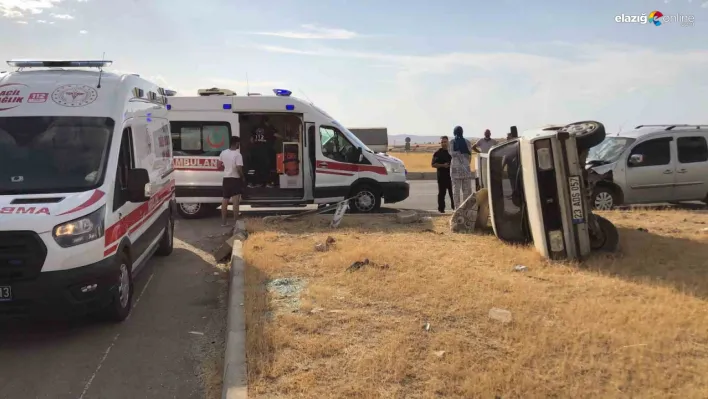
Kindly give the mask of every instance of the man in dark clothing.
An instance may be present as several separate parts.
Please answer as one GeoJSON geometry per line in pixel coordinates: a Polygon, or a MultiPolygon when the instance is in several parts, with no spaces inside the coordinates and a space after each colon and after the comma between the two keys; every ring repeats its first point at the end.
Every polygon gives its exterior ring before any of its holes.
{"type": "Polygon", "coordinates": [[[452,189],[452,183],[450,173],[450,165],[452,158],[448,151],[449,140],[447,136],[442,136],[440,142],[441,148],[439,149],[433,154],[431,166],[437,169],[438,197],[438,209],[440,213],[445,213],[445,200],[446,192],[450,197],[451,209],[454,209],[454,203],[452,189]]]}
{"type": "Polygon", "coordinates": [[[270,123],[268,117],[264,116],[260,125],[255,128],[251,136],[252,147],[250,152],[255,171],[255,180],[256,186],[265,186],[272,187],[271,176],[272,169],[275,169],[276,153],[275,145],[276,139],[281,137],[270,123]]]}

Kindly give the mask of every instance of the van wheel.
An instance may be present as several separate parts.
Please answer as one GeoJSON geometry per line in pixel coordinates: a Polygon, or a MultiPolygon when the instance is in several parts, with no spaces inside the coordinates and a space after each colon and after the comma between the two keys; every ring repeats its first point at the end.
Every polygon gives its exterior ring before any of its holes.
{"type": "Polygon", "coordinates": [[[116,260],[119,269],[117,281],[117,288],[115,291],[113,299],[110,305],[104,309],[101,315],[108,320],[115,322],[121,322],[125,320],[131,312],[133,295],[132,264],[128,256],[124,251],[116,255],[116,260]]]}
{"type": "Polygon", "coordinates": [[[577,122],[565,126],[561,130],[572,134],[576,137],[577,149],[579,153],[589,149],[601,143],[606,138],[606,133],[604,125],[595,121],[583,121],[577,122]]]}
{"type": "Polygon", "coordinates": [[[596,187],[593,191],[592,203],[593,209],[600,210],[610,210],[618,204],[617,197],[615,193],[610,189],[606,187],[596,187]]]}
{"type": "Polygon", "coordinates": [[[359,185],[354,191],[352,200],[350,202],[350,207],[354,213],[371,213],[379,210],[381,206],[381,196],[378,191],[368,185],[359,185]]]}
{"type": "Polygon", "coordinates": [[[591,232],[590,236],[591,240],[591,249],[608,252],[615,252],[619,245],[619,234],[616,226],[608,220],[598,215],[592,215],[596,220],[602,236],[601,238],[591,232]]]}
{"type": "Polygon", "coordinates": [[[178,214],[185,219],[195,219],[204,217],[209,211],[206,205],[208,204],[196,203],[179,203],[177,207],[178,214]]]}
{"type": "Polygon", "coordinates": [[[170,212],[167,220],[164,233],[159,242],[158,248],[155,253],[156,255],[161,256],[167,256],[171,254],[173,250],[174,232],[174,219],[172,213],[170,212]]]}

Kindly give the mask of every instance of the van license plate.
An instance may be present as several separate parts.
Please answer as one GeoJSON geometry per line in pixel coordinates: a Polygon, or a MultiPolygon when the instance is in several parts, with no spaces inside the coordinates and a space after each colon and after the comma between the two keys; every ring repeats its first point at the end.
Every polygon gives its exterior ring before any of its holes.
{"type": "Polygon", "coordinates": [[[0,302],[5,301],[11,301],[12,299],[12,291],[10,286],[0,286],[0,302]]]}
{"type": "Polygon", "coordinates": [[[580,177],[578,176],[570,176],[569,179],[572,219],[572,224],[580,224],[585,222],[581,184],[580,177]]]}

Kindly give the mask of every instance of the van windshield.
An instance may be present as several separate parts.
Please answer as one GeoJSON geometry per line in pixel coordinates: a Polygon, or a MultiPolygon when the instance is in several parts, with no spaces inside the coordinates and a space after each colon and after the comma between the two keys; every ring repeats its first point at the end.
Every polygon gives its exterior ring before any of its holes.
{"type": "Polygon", "coordinates": [[[103,182],[105,167],[110,139],[115,123],[111,118],[97,117],[43,117],[0,117],[0,194],[35,194],[85,191],[100,186],[103,182]]]}
{"type": "Polygon", "coordinates": [[[628,146],[636,140],[632,138],[620,137],[608,137],[602,142],[588,151],[587,163],[599,163],[604,164],[611,163],[617,160],[628,146]]]}
{"type": "Polygon", "coordinates": [[[339,128],[356,147],[360,147],[364,151],[366,151],[373,154],[374,152],[355,135],[341,124],[335,120],[333,120],[332,123],[339,128]]]}

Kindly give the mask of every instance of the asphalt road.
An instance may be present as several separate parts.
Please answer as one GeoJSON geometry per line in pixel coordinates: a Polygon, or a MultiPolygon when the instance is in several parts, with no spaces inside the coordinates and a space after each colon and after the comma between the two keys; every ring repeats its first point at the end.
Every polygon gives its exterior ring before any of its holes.
{"type": "Polygon", "coordinates": [[[207,253],[222,241],[218,218],[195,221],[177,221],[175,235],[181,242],[175,240],[175,251],[167,258],[154,257],[137,277],[135,284],[134,308],[128,320],[119,325],[83,319],[79,321],[0,324],[0,399],[58,399],[191,398],[220,397],[221,369],[226,313],[227,274],[218,269],[207,253]]]}

